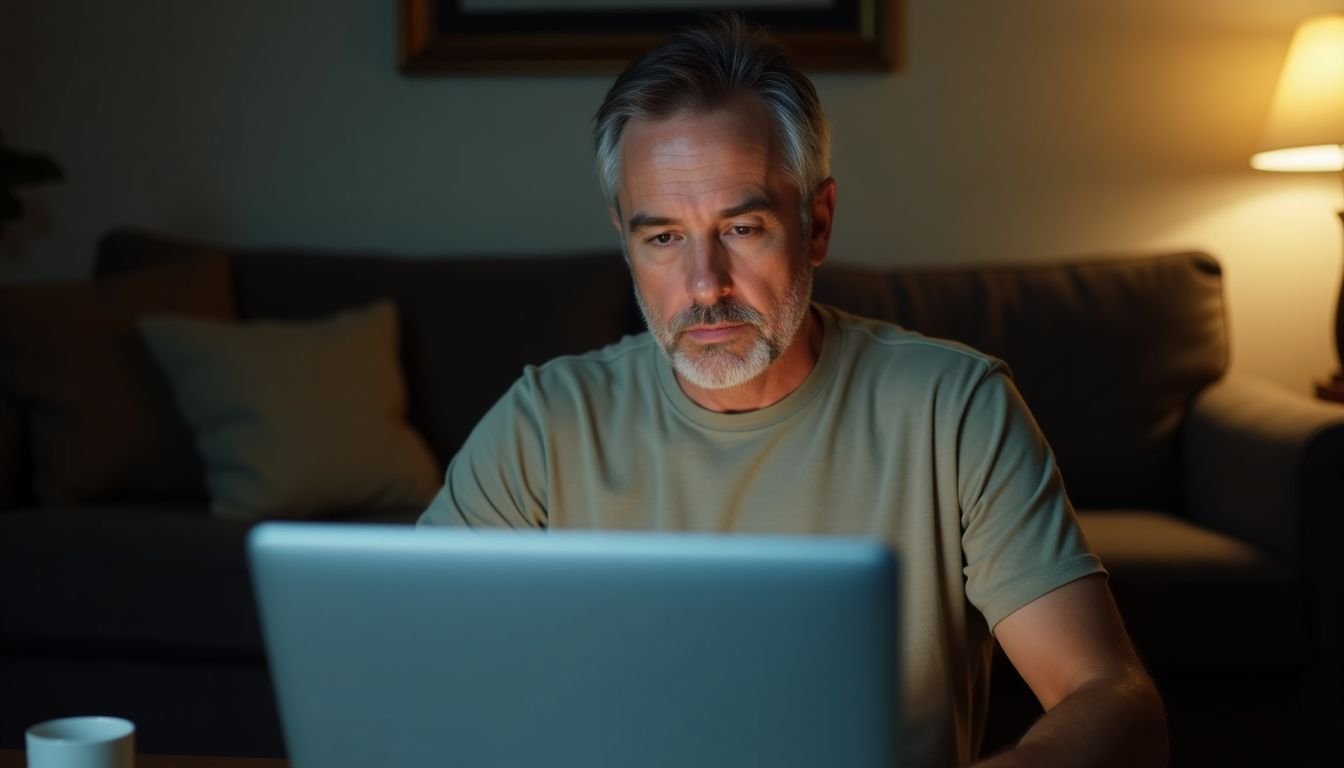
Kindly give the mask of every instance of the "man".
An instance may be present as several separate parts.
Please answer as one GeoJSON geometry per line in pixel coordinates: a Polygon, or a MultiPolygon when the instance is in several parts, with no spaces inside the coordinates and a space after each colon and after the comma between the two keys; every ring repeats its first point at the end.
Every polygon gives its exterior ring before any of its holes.
{"type": "Polygon", "coordinates": [[[999,362],[968,349],[809,303],[812,270],[826,259],[836,204],[836,183],[829,175],[829,131],[814,89],[773,42],[728,20],[671,38],[619,75],[596,116],[597,169],[650,332],[594,352],[531,367],[486,416],[451,463],[442,489],[422,518],[422,524],[870,534],[884,537],[902,553],[904,568],[904,742],[912,765],[966,765],[976,756],[987,697],[989,653],[995,638],[1048,711],[1015,748],[984,765],[1145,765],[1165,762],[1166,735],[1161,703],[1126,637],[1097,559],[1087,551],[1048,448],[999,362]]]}

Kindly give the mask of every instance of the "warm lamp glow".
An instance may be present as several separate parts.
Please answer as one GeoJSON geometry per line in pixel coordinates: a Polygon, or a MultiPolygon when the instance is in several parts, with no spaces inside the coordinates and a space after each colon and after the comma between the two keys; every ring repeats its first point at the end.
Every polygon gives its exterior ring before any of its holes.
{"type": "Polygon", "coordinates": [[[1261,152],[1252,157],[1251,164],[1254,169],[1269,171],[1344,171],[1344,146],[1332,145],[1297,147],[1261,152]]]}
{"type": "Polygon", "coordinates": [[[1344,171],[1344,12],[1313,17],[1304,22],[1296,32],[1278,82],[1260,150],[1252,159],[1252,167],[1263,170],[1286,171],[1344,171]]]}

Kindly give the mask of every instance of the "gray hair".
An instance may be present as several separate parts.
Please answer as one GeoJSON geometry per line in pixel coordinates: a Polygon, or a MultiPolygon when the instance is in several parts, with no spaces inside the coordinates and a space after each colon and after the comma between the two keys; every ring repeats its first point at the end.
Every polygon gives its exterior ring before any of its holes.
{"type": "Polygon", "coordinates": [[[830,175],[830,131],[813,84],[791,61],[783,46],[760,30],[745,28],[736,13],[718,17],[703,27],[681,30],[628,66],[616,79],[595,116],[594,136],[597,172],[604,196],[615,206],[621,169],[621,135],[630,119],[664,119],[684,110],[710,111],[741,92],[759,96],[768,109],[783,150],[784,171],[799,190],[805,229],[809,223],[811,201],[820,183],[830,175]]]}

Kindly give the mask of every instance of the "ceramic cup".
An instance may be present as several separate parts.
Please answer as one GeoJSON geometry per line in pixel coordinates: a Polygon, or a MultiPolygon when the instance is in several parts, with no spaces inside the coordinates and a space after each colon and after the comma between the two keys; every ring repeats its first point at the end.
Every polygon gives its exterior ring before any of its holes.
{"type": "Polygon", "coordinates": [[[134,723],[121,718],[101,716],[84,716],[50,720],[30,727],[26,732],[27,768],[134,768],[134,723]]]}

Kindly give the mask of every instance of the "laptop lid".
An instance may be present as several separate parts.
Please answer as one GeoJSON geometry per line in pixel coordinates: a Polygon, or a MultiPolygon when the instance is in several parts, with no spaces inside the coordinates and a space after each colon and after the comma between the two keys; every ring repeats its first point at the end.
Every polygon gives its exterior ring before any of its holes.
{"type": "Polygon", "coordinates": [[[482,531],[323,523],[263,523],[248,540],[249,558],[289,756],[295,768],[358,766],[772,766],[895,766],[898,726],[897,569],[893,554],[872,539],[697,534],[482,531]]]}

